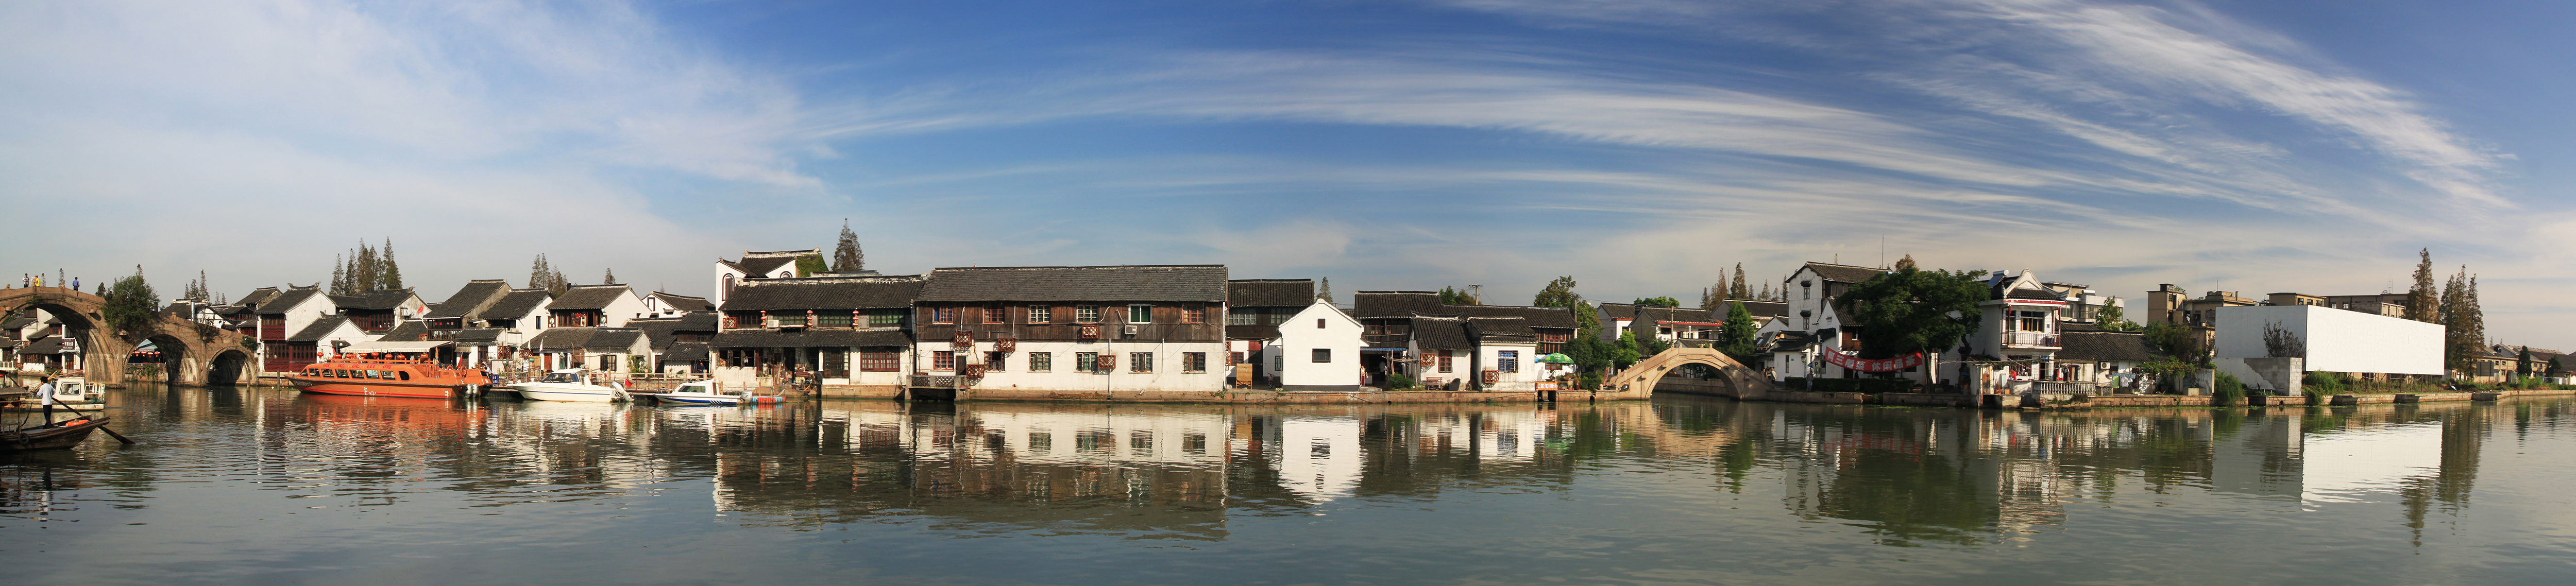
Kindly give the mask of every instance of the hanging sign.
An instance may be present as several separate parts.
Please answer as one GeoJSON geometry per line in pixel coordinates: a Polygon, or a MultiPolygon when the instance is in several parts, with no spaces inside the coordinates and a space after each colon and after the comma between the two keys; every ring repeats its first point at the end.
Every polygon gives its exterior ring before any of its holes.
{"type": "Polygon", "coordinates": [[[1823,348],[1823,357],[1829,363],[1850,370],[1864,372],[1888,372],[1903,371],[1923,365],[1924,355],[1919,352],[1904,356],[1885,359],[1865,359],[1830,348],[1823,348]]]}

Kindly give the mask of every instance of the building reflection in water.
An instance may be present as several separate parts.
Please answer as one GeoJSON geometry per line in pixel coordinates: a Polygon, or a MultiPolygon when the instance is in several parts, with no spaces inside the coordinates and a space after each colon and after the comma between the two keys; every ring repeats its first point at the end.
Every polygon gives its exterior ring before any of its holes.
{"type": "Polygon", "coordinates": [[[17,519],[45,515],[53,492],[113,475],[130,501],[146,501],[160,461],[233,462],[262,487],[387,505],[426,491],[463,492],[480,507],[710,490],[710,514],[746,517],[748,523],[795,528],[862,522],[917,522],[995,532],[1114,534],[1169,539],[1225,539],[1229,517],[1295,514],[1341,499],[1425,498],[1468,482],[1569,490],[1606,462],[1694,463],[1717,489],[1736,495],[1776,493],[1786,511],[1803,519],[1858,526],[1887,544],[1980,543],[2065,523],[2068,503],[2194,492],[2234,495],[2291,508],[2349,502],[2401,502],[2409,527],[2467,504],[2484,438],[2565,414],[2561,403],[2226,410],[1982,411],[1668,400],[1587,405],[1239,406],[841,402],[750,408],[662,407],[363,398],[222,389],[174,391],[137,405],[154,416],[131,425],[172,441],[148,450],[119,450],[96,442],[50,460],[15,457],[0,480],[0,507],[17,519]]]}

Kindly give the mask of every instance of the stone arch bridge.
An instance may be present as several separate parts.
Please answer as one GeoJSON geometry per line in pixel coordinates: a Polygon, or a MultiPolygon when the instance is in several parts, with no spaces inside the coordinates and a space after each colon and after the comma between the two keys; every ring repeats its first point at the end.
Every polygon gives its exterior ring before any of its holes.
{"type": "Polygon", "coordinates": [[[144,330],[109,332],[101,311],[105,300],[99,296],[59,287],[29,287],[0,290],[0,316],[11,315],[23,309],[41,309],[63,321],[64,335],[77,340],[85,377],[92,383],[124,385],[128,358],[142,342],[152,341],[163,355],[166,383],[181,385],[248,384],[256,374],[255,347],[249,336],[157,312],[153,321],[144,330]]]}
{"type": "Polygon", "coordinates": [[[1614,388],[1634,398],[1644,398],[1656,391],[1723,396],[1738,399],[1758,399],[1775,389],[1772,382],[1755,370],[1714,349],[1676,346],[1603,378],[1604,389],[1614,388]],[[1713,370],[1718,376],[1699,379],[1672,376],[1687,365],[1700,365],[1713,370]]]}

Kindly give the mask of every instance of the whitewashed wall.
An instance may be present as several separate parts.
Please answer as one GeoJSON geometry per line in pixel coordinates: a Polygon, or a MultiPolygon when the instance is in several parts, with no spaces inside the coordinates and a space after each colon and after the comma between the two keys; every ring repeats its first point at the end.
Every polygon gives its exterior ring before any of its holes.
{"type": "Polygon", "coordinates": [[[2313,371],[2443,375],[2442,359],[2444,327],[2436,324],[2317,306],[2251,306],[2218,308],[2216,356],[2227,358],[2257,358],[2267,356],[2263,335],[2266,324],[2276,324],[2302,337],[2307,348],[2306,369],[2313,371]]]}
{"type": "Polygon", "coordinates": [[[1360,349],[1363,345],[1361,324],[1328,302],[1318,300],[1280,325],[1279,345],[1285,356],[1281,384],[1292,390],[1354,390],[1360,383],[1360,349]],[[1313,362],[1313,353],[1318,349],[1330,350],[1330,362],[1313,362]]]}

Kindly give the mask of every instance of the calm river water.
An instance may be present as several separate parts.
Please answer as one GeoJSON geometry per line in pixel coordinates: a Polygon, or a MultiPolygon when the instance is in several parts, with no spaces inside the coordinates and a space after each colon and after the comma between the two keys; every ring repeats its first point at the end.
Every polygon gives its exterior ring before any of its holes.
{"type": "Polygon", "coordinates": [[[1682,398],[1589,405],[1244,406],[841,402],[748,408],[376,399],[301,395],[286,389],[133,389],[115,394],[114,427],[142,444],[123,448],[102,435],[71,451],[0,458],[0,584],[949,583],[976,584],[2083,583],[2541,584],[2576,580],[2576,401],[2235,411],[2157,410],[2039,413],[1748,403],[1682,398]]]}

